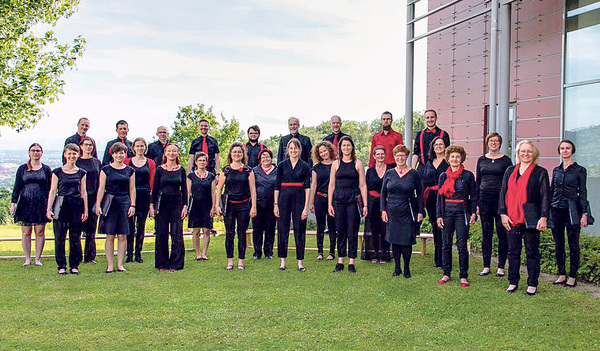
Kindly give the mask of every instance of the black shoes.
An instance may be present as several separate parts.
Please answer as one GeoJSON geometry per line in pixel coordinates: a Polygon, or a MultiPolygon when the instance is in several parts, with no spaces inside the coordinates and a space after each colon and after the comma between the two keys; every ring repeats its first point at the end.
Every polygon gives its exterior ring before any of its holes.
{"type": "Polygon", "coordinates": [[[537,288],[532,292],[531,292],[527,290],[526,289],[526,294],[530,296],[533,296],[537,294],[537,288]]]}
{"type": "Polygon", "coordinates": [[[518,286],[516,284],[515,287],[511,289],[509,288],[510,289],[506,289],[506,293],[513,293],[517,291],[518,286]]]}
{"type": "Polygon", "coordinates": [[[486,271],[483,271],[479,273],[479,276],[486,276],[490,274],[490,271],[484,272],[486,271]]]}
{"type": "Polygon", "coordinates": [[[298,271],[302,272],[306,272],[306,268],[304,267],[300,267],[299,266],[298,271]]]}
{"type": "Polygon", "coordinates": [[[342,271],[344,270],[344,266],[345,265],[337,263],[335,267],[333,272],[335,273],[336,272],[342,271]]]}
{"type": "Polygon", "coordinates": [[[143,263],[143,258],[142,260],[141,256],[136,256],[135,258],[135,262],[139,263],[143,263]]]}
{"type": "Polygon", "coordinates": [[[274,259],[273,258],[273,256],[269,255],[268,255],[264,257],[268,260],[274,259]]]}
{"type": "Polygon", "coordinates": [[[409,269],[405,269],[403,277],[407,279],[410,278],[411,278],[411,274],[409,269]]]}
{"type": "Polygon", "coordinates": [[[130,256],[128,256],[125,263],[131,263],[133,262],[133,258],[130,256]]]}
{"type": "Polygon", "coordinates": [[[279,270],[281,272],[285,271],[286,268],[284,267],[279,267],[278,271],[279,270]]]}
{"type": "Polygon", "coordinates": [[[573,282],[575,283],[571,285],[567,283],[566,282],[565,280],[564,286],[569,288],[573,288],[577,286],[577,281],[573,282]]]}
{"type": "Polygon", "coordinates": [[[356,273],[355,265],[351,264],[349,264],[348,269],[349,272],[352,273],[356,273]]]}

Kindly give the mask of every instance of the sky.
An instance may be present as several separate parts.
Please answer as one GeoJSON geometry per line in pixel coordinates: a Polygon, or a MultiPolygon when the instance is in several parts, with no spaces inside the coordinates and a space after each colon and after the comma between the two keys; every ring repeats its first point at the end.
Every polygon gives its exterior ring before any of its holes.
{"type": "MultiPolygon", "coordinates": [[[[56,103],[43,107],[47,114],[32,130],[18,133],[4,127],[0,128],[3,149],[25,149],[33,142],[39,142],[47,149],[61,149],[66,137],[76,133],[76,121],[83,115],[91,120],[91,129],[87,132],[101,145],[116,137],[115,122],[123,118],[129,122],[129,140],[141,136],[151,140],[158,125],[171,126],[179,107],[201,103],[228,118],[236,117],[244,130],[255,123],[261,127],[262,137],[287,133],[287,119],[291,116],[299,116],[302,125],[316,125],[336,114],[347,120],[372,120],[388,109],[398,116],[404,115],[405,39],[405,2],[395,0],[333,0],[323,1],[301,0],[157,1],[83,0],[72,18],[61,20],[53,30],[61,42],[80,34],[88,41],[83,57],[78,59],[76,69],[65,73],[65,92],[56,103]]],[[[415,109],[425,108],[415,101],[415,109]]]]}

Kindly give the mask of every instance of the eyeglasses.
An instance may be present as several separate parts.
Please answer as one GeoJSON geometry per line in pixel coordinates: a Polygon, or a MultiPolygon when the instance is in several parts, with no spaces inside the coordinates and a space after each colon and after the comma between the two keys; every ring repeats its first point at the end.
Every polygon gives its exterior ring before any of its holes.
{"type": "Polygon", "coordinates": [[[31,152],[36,153],[40,153],[43,151],[39,149],[33,149],[28,151],[30,151],[31,152]]]}

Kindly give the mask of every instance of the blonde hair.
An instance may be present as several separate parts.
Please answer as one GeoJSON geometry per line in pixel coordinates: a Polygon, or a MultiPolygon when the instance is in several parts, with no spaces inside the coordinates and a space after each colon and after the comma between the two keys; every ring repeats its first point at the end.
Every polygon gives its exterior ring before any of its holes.
{"type": "Polygon", "coordinates": [[[521,160],[519,156],[519,154],[521,147],[525,144],[530,144],[533,150],[533,158],[534,156],[533,162],[536,163],[539,157],[539,151],[538,149],[532,141],[528,140],[523,140],[519,142],[518,142],[515,148],[516,152],[516,157],[519,162],[521,162],[521,160]]]}

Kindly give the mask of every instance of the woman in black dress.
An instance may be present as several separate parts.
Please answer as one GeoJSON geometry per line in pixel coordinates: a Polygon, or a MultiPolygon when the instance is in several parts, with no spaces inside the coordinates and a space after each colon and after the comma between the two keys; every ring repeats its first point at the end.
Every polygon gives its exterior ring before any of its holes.
{"type": "Polygon", "coordinates": [[[278,255],[282,260],[278,271],[284,271],[286,268],[286,263],[290,224],[290,220],[293,224],[296,250],[296,257],[298,261],[298,270],[302,272],[307,271],[302,262],[304,258],[306,229],[306,221],[308,214],[308,204],[310,188],[310,166],[305,162],[299,159],[303,148],[298,140],[294,138],[287,143],[286,150],[288,158],[280,162],[277,167],[277,179],[275,187],[274,200],[274,214],[278,219],[278,255]]]}
{"type": "Polygon", "coordinates": [[[334,161],[331,167],[330,180],[328,191],[328,201],[329,215],[336,218],[336,226],[338,237],[338,261],[333,272],[338,272],[344,269],[344,260],[347,249],[349,259],[348,272],[356,273],[355,260],[357,256],[358,238],[358,232],[360,224],[360,216],[368,216],[367,189],[364,168],[362,162],[356,158],[354,143],[351,137],[345,136],[340,139],[340,152],[338,156],[338,160],[334,161]]]}
{"type": "Polygon", "coordinates": [[[432,232],[434,239],[434,267],[442,267],[442,231],[437,225],[437,192],[439,188],[438,182],[441,174],[445,172],[449,166],[445,158],[445,150],[446,148],[444,138],[437,137],[433,139],[429,148],[427,164],[422,169],[420,173],[423,179],[424,187],[424,201],[432,228],[432,232]]]}
{"type": "Polygon", "coordinates": [[[499,151],[502,144],[502,137],[497,133],[491,133],[486,136],[485,140],[489,151],[486,155],[480,157],[477,162],[476,175],[477,186],[479,194],[478,212],[480,216],[482,228],[482,241],[483,271],[478,275],[483,276],[489,275],[490,271],[494,225],[494,220],[498,239],[498,268],[496,276],[501,277],[505,275],[504,269],[507,257],[508,249],[508,245],[506,231],[501,222],[500,215],[498,211],[498,204],[502,179],[507,168],[513,165],[510,158],[499,151]]]}
{"type": "Polygon", "coordinates": [[[223,168],[219,176],[217,187],[217,196],[215,204],[215,212],[218,216],[224,214],[224,219],[226,230],[226,249],[228,261],[226,268],[228,270],[233,270],[234,242],[236,232],[238,236],[238,270],[245,270],[243,262],[245,258],[246,245],[246,233],[250,218],[256,217],[256,196],[255,177],[252,168],[246,165],[247,161],[247,157],[246,150],[241,143],[235,141],[229,149],[227,160],[227,166],[223,168]],[[221,200],[222,196],[224,197],[224,208],[221,207],[221,200]],[[221,195],[224,187],[225,189],[224,194],[221,195]]]}
{"type": "Polygon", "coordinates": [[[183,220],[187,215],[187,208],[188,198],[185,169],[180,164],[179,148],[176,144],[169,143],[164,149],[163,162],[156,170],[150,206],[150,216],[155,218],[156,239],[155,244],[155,268],[162,272],[168,269],[172,272],[183,269],[184,265],[185,250],[183,238],[183,220]],[[171,236],[171,250],[170,255],[168,243],[171,236]]]}
{"type": "Polygon", "coordinates": [[[474,224],[477,218],[476,210],[478,193],[474,175],[469,171],[465,169],[463,163],[467,157],[463,147],[451,144],[445,151],[445,157],[450,166],[445,173],[440,174],[437,204],[437,226],[443,230],[442,237],[443,244],[442,251],[442,267],[444,275],[437,284],[445,284],[451,279],[452,263],[452,250],[454,233],[456,232],[456,243],[459,256],[460,278],[460,287],[469,287],[468,277],[469,257],[467,246],[467,241],[469,237],[469,227],[474,224]]]}
{"type": "Polygon", "coordinates": [[[77,159],[76,166],[86,171],[86,185],[88,209],[88,219],[82,223],[82,231],[85,236],[84,255],[84,262],[89,263],[96,263],[96,244],[95,237],[97,228],[98,218],[93,210],[96,201],[99,181],[99,177],[101,166],[101,161],[93,156],[96,152],[95,141],[91,138],[86,136],[80,141],[81,157],[77,159]]]}
{"type": "Polygon", "coordinates": [[[71,274],[79,275],[78,265],[82,260],[82,251],[80,237],[83,223],[88,219],[88,207],[86,185],[86,171],[76,166],[76,162],[80,154],[80,147],[71,143],[65,146],[63,156],[66,162],[62,167],[54,169],[51,183],[51,187],[47,204],[47,218],[53,220],[53,227],[55,235],[55,256],[58,267],[58,274],[66,275],[66,263],[65,246],[68,230],[69,244],[69,265],[71,274]]]}
{"type": "Polygon", "coordinates": [[[381,191],[384,176],[388,168],[385,162],[385,147],[378,145],[373,150],[373,156],[375,160],[375,165],[367,170],[366,175],[366,180],[368,195],[368,215],[365,220],[365,233],[363,237],[364,241],[362,259],[369,260],[373,263],[387,263],[389,260],[389,244],[385,238],[385,227],[381,217],[380,205],[381,191]]]}
{"type": "Polygon", "coordinates": [[[45,227],[48,220],[45,212],[52,175],[52,169],[40,161],[43,151],[41,145],[37,143],[33,143],[28,150],[30,160],[25,164],[19,167],[16,174],[11,203],[10,212],[14,217],[15,222],[21,224],[22,238],[22,243],[25,259],[23,266],[30,266],[31,262],[31,235],[33,229],[36,237],[35,266],[42,266],[41,257],[45,242],[45,227]]]}
{"type": "Polygon", "coordinates": [[[144,138],[139,137],[134,140],[133,145],[133,151],[135,155],[133,158],[127,158],[124,162],[135,170],[136,189],[136,201],[135,214],[130,219],[130,229],[127,238],[127,256],[126,263],[133,262],[134,250],[134,240],[135,242],[135,262],[142,263],[143,261],[141,255],[145,232],[145,226],[149,211],[149,207],[151,192],[153,187],[156,165],[152,159],[145,157],[148,147],[144,138]]]}
{"type": "Polygon", "coordinates": [[[568,287],[574,287],[578,284],[576,280],[580,259],[579,237],[581,228],[585,228],[588,224],[587,179],[587,170],[573,161],[573,155],[576,151],[575,145],[570,140],[564,140],[559,143],[558,152],[562,159],[562,163],[553,170],[551,189],[551,204],[550,213],[553,223],[552,230],[555,242],[557,263],[559,271],[559,278],[553,283],[556,285],[563,284],[568,287]],[[570,250],[570,272],[567,280],[565,264],[566,257],[565,250],[565,228],[570,250]]]}
{"type": "Polygon", "coordinates": [[[189,203],[188,228],[193,228],[193,244],[196,254],[196,260],[209,260],[207,253],[210,241],[210,230],[213,224],[212,218],[214,213],[215,199],[216,201],[215,190],[215,175],[206,170],[208,162],[208,155],[201,151],[195,153],[195,160],[196,170],[188,174],[187,179],[187,190],[190,198],[189,203]],[[203,239],[202,250],[200,250],[200,236],[202,233],[203,239]]]}
{"type": "Polygon", "coordinates": [[[384,177],[381,193],[380,205],[382,221],[387,223],[386,238],[392,245],[395,263],[395,268],[393,276],[399,276],[402,272],[400,265],[400,256],[403,256],[404,266],[404,278],[410,278],[410,260],[412,252],[412,246],[416,243],[416,239],[423,217],[424,209],[423,184],[419,173],[408,166],[407,161],[410,151],[405,145],[396,145],[393,150],[396,167],[387,171],[384,177]]]}
{"type": "Polygon", "coordinates": [[[115,143],[110,147],[109,151],[114,161],[103,167],[100,173],[98,194],[95,206],[96,210],[96,215],[100,217],[99,228],[98,232],[102,234],[106,234],[105,251],[108,264],[106,273],[112,273],[114,270],[114,240],[116,235],[118,241],[118,249],[117,270],[121,273],[126,271],[123,265],[126,249],[126,236],[129,232],[129,217],[133,216],[135,212],[136,197],[135,186],[135,174],[134,169],[122,163],[127,155],[128,147],[121,143],[115,143]]]}
{"type": "Polygon", "coordinates": [[[328,214],[328,207],[327,194],[328,190],[331,166],[335,154],[334,145],[327,141],[322,141],[313,147],[312,153],[312,157],[314,165],[311,174],[311,184],[309,200],[310,207],[310,211],[315,214],[317,225],[317,243],[318,253],[317,260],[323,260],[324,238],[325,228],[327,227],[329,233],[330,245],[327,260],[333,260],[335,255],[336,235],[335,218],[328,214]]]}
{"type": "Polygon", "coordinates": [[[260,164],[253,168],[256,183],[257,201],[257,215],[252,219],[253,227],[253,237],[254,253],[253,258],[260,259],[263,253],[268,260],[272,259],[275,234],[275,228],[277,220],[273,212],[274,194],[277,177],[277,167],[272,163],[273,153],[268,149],[264,149],[259,154],[260,164]],[[263,232],[264,234],[264,242],[263,239],[263,232]]]}

